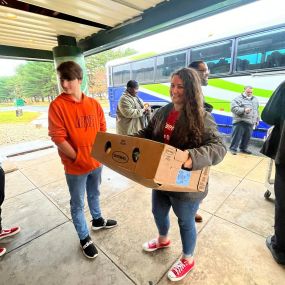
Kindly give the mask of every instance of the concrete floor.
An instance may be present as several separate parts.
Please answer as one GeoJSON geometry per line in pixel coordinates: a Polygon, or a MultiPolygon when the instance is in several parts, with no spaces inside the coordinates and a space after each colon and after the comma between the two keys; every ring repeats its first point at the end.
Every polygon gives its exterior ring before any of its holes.
{"type": "MultiPolygon", "coordinates": [[[[171,231],[172,247],[152,253],[143,253],[141,244],[157,235],[151,212],[151,191],[115,173],[109,169],[104,168],[101,192],[101,204],[104,216],[117,219],[119,227],[90,233],[99,251],[99,256],[94,260],[87,260],[82,254],[74,227],[70,219],[69,204],[69,196],[62,167],[55,148],[45,150],[19,156],[9,160],[19,169],[6,175],[6,199],[3,205],[4,226],[20,225],[22,230],[17,236],[1,241],[1,246],[7,247],[7,254],[0,259],[0,284],[50,284],[69,284],[124,285],[133,284],[158,285],[171,284],[166,277],[167,271],[180,255],[181,247],[179,232],[175,216],[171,213],[171,231]]],[[[186,278],[176,284],[206,285],[259,284],[285,284],[285,268],[276,264],[265,245],[265,237],[273,232],[274,205],[272,201],[268,201],[263,198],[268,160],[264,157],[239,154],[235,156],[228,153],[223,162],[211,169],[209,194],[200,206],[200,211],[205,221],[197,225],[198,235],[198,242],[195,255],[196,267],[186,278]]],[[[86,206],[86,219],[90,221],[90,215],[86,206]]]]}

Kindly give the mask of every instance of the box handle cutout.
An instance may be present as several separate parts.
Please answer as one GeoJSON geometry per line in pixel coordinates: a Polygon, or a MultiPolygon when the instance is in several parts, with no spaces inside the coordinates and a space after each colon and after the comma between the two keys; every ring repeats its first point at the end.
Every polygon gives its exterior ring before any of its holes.
{"type": "Polygon", "coordinates": [[[137,162],[139,160],[140,152],[139,148],[134,148],[132,155],[132,158],[134,162],[137,162]]]}
{"type": "Polygon", "coordinates": [[[105,153],[109,154],[111,151],[111,142],[109,141],[107,141],[105,145],[105,153]]]}

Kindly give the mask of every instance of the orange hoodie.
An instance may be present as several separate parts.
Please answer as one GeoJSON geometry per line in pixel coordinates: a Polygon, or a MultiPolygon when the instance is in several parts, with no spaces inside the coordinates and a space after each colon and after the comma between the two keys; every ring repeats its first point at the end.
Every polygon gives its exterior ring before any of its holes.
{"type": "Polygon", "coordinates": [[[106,123],[103,110],[100,104],[95,100],[83,94],[81,102],[76,102],[69,94],[62,93],[50,104],[49,111],[49,136],[51,136],[52,141],[57,144],[66,141],[74,148],[77,153],[76,160],[73,161],[59,150],[59,154],[61,158],[66,174],[72,174],[79,175],[87,173],[102,165],[91,156],[91,149],[96,137],[98,131],[106,132],[106,123]]]}

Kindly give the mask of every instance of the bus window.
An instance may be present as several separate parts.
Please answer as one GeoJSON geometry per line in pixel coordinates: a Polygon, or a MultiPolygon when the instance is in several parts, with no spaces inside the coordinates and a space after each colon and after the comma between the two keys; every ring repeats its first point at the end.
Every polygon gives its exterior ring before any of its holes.
{"type": "Polygon", "coordinates": [[[162,80],[169,80],[170,75],[176,70],[177,70],[181,68],[186,67],[186,51],[182,52],[181,52],[163,55],[157,57],[157,61],[156,78],[155,77],[156,82],[158,82],[162,80]]]}
{"type": "Polygon", "coordinates": [[[131,64],[132,70],[132,78],[140,83],[153,82],[154,80],[154,58],[150,58],[152,59],[148,59],[141,61],[134,62],[131,64]]]}
{"type": "Polygon", "coordinates": [[[285,29],[280,29],[258,34],[238,39],[237,51],[237,55],[236,70],[239,71],[260,69],[269,68],[273,68],[285,66],[285,29]]]}
{"type": "Polygon", "coordinates": [[[191,61],[193,61],[202,60],[206,62],[210,70],[210,74],[229,73],[230,71],[231,59],[232,41],[230,40],[228,41],[222,42],[205,46],[203,46],[191,49],[191,61]]]}
{"type": "Polygon", "coordinates": [[[125,65],[115,66],[113,68],[113,85],[115,86],[122,85],[126,85],[126,84],[130,79],[130,64],[123,64],[125,65]]]}

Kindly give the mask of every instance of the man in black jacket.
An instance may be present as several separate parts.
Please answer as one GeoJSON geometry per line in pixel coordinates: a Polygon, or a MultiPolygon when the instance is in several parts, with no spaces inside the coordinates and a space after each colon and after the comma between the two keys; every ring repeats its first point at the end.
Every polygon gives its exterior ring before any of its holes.
{"type": "MultiPolygon", "coordinates": [[[[188,67],[195,69],[198,73],[201,83],[202,86],[207,86],[208,84],[208,77],[210,72],[208,68],[207,63],[201,60],[197,61],[194,61],[190,63],[188,67]]],[[[213,107],[211,104],[207,103],[204,100],[204,109],[209,112],[211,113],[213,109],[213,107]]]]}
{"type": "MultiPolygon", "coordinates": [[[[192,68],[196,70],[199,76],[201,83],[202,86],[207,86],[208,84],[209,69],[208,68],[207,63],[201,60],[197,61],[194,61],[190,63],[188,67],[192,68]]],[[[207,103],[204,100],[204,109],[209,112],[211,113],[213,109],[213,107],[211,104],[207,103]]],[[[202,216],[200,214],[196,213],[195,217],[195,221],[198,222],[202,222],[203,220],[202,216]]]]}
{"type": "Polygon", "coordinates": [[[274,235],[267,237],[266,244],[276,262],[285,266],[285,174],[285,122],[284,124],[285,116],[285,81],[283,81],[274,92],[265,107],[261,115],[262,120],[267,123],[274,126],[273,130],[264,144],[261,150],[262,153],[274,160],[276,169],[274,186],[275,198],[275,222],[274,229],[275,227],[274,235]]]}

